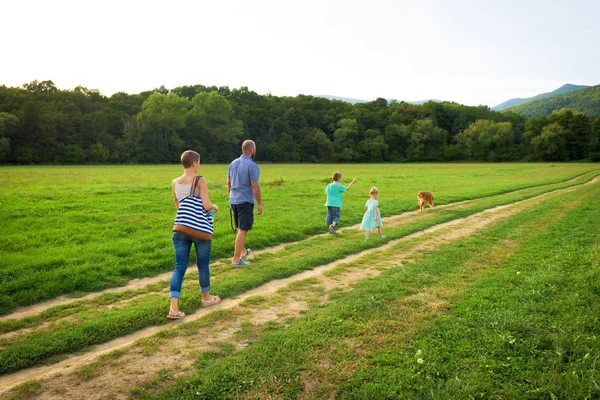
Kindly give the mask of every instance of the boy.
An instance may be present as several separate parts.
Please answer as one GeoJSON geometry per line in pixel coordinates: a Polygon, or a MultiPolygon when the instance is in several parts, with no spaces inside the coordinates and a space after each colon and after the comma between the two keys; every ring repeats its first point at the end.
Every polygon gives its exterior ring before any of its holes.
{"type": "Polygon", "coordinates": [[[342,193],[347,192],[356,181],[354,178],[347,187],[341,186],[342,176],[341,172],[334,172],[332,176],[333,182],[326,187],[327,199],[325,206],[327,206],[327,213],[326,222],[329,226],[330,234],[336,234],[336,227],[339,222],[340,216],[340,210],[342,206],[342,193]]]}

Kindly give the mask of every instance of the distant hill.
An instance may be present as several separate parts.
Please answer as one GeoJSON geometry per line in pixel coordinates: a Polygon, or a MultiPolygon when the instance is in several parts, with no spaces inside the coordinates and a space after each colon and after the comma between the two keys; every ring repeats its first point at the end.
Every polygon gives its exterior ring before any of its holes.
{"type": "Polygon", "coordinates": [[[498,105],[490,108],[495,111],[500,111],[514,106],[520,104],[532,101],[538,100],[573,91],[590,87],[591,86],[581,85],[566,84],[551,92],[541,94],[528,98],[514,98],[506,101],[498,105]]]}
{"type": "Polygon", "coordinates": [[[491,108],[491,110],[496,111],[501,111],[521,103],[528,99],[520,98],[514,98],[509,100],[508,100],[498,105],[491,108]]]}
{"type": "MultiPolygon", "coordinates": [[[[321,97],[326,98],[330,100],[339,100],[347,102],[351,104],[362,103],[366,103],[371,101],[373,100],[366,100],[351,98],[347,98],[339,96],[329,95],[318,95],[318,97],[321,97]]],[[[432,101],[438,103],[442,102],[441,100],[433,99],[427,99],[429,100],[413,101],[406,101],[406,103],[412,104],[419,105],[423,104],[429,101],[432,101]]],[[[388,103],[392,101],[392,99],[387,99],[388,103]]]]}
{"type": "Polygon", "coordinates": [[[407,103],[417,105],[421,105],[430,101],[437,103],[441,103],[442,101],[443,100],[431,99],[427,99],[429,100],[413,101],[407,101],[407,103]]]}
{"type": "Polygon", "coordinates": [[[582,89],[573,90],[543,98],[526,102],[513,106],[508,109],[529,118],[534,116],[549,115],[554,111],[566,107],[571,108],[592,117],[600,116],[600,84],[582,89]]]}
{"type": "Polygon", "coordinates": [[[350,98],[340,97],[342,96],[324,95],[319,95],[316,97],[321,97],[326,98],[330,100],[339,100],[350,103],[351,104],[362,103],[366,103],[370,101],[371,100],[366,100],[350,98]]]}

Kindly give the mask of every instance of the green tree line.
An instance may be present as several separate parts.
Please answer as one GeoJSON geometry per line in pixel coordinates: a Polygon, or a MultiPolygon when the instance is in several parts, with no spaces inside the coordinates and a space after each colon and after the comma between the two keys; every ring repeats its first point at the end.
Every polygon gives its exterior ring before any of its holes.
{"type": "Polygon", "coordinates": [[[484,106],[467,106],[451,102],[416,105],[379,98],[372,102],[355,104],[313,96],[279,97],[270,94],[260,95],[244,87],[237,89],[199,85],[179,87],[169,90],[164,87],[137,94],[116,93],[108,97],[95,90],[79,87],[72,90],[60,90],[50,81],[34,81],[19,87],[0,86],[0,164],[156,163],[176,163],[183,149],[194,149],[201,153],[204,162],[220,163],[229,162],[238,155],[241,141],[252,138],[258,145],[257,160],[274,162],[387,162],[438,161],[536,161],[600,160],[600,117],[594,119],[571,109],[556,110],[549,116],[528,119],[511,111],[495,112],[484,106]]]}

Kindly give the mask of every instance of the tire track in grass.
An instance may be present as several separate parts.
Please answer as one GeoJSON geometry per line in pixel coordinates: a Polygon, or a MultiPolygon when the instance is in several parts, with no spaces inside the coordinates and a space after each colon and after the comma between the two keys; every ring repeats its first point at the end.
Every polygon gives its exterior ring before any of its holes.
{"type": "MultiPolygon", "coordinates": [[[[397,246],[415,241],[423,241],[411,247],[394,260],[390,267],[395,267],[402,261],[406,261],[419,252],[432,251],[440,244],[465,238],[500,221],[518,213],[523,212],[549,198],[574,191],[586,185],[600,182],[599,176],[586,183],[552,191],[527,199],[487,209],[469,216],[443,223],[389,242],[379,247],[369,249],[284,279],[274,280],[254,289],[250,290],[235,298],[223,300],[220,305],[206,309],[202,309],[182,320],[175,321],[169,328],[163,326],[146,328],[130,335],[124,336],[101,345],[92,346],[87,353],[70,357],[53,365],[25,369],[16,373],[0,377],[0,394],[17,385],[31,379],[40,379],[50,375],[70,373],[89,364],[102,355],[120,349],[129,347],[140,341],[162,331],[184,326],[207,316],[213,311],[231,310],[256,297],[274,296],[284,288],[299,282],[317,278],[326,289],[333,290],[341,285],[346,286],[370,276],[378,275],[382,270],[375,268],[366,268],[360,271],[354,271],[341,280],[328,277],[327,273],[346,264],[392,249],[397,246]]],[[[290,296],[286,296],[286,307],[291,309],[300,307],[290,296]]],[[[219,328],[212,324],[205,334],[210,335],[219,328]]],[[[257,318],[265,318],[265,315],[256,314],[257,318]]],[[[147,360],[142,360],[142,365],[148,364],[147,360]]]]}
{"type": "MultiPolygon", "coordinates": [[[[89,293],[85,296],[77,298],[73,298],[63,295],[51,300],[28,306],[21,307],[12,312],[11,314],[0,316],[0,321],[15,320],[37,315],[52,307],[64,306],[79,302],[92,300],[102,295],[118,293],[143,289],[151,285],[163,283],[167,285],[171,277],[172,272],[168,272],[152,277],[131,280],[126,286],[111,288],[98,292],[89,293]]],[[[563,182],[534,186],[500,194],[462,201],[441,205],[435,207],[441,209],[459,207],[463,205],[487,198],[492,198],[505,195],[518,193],[536,188],[549,187],[569,183],[574,183],[583,178],[597,173],[597,170],[592,170],[563,182]]],[[[423,214],[418,211],[411,211],[387,217],[382,218],[386,225],[394,226],[398,221],[402,221],[409,217],[415,218],[416,220],[428,218],[427,213],[423,214]],[[420,216],[425,214],[425,218],[420,216]]],[[[319,237],[324,237],[329,234],[325,233],[310,236],[298,241],[286,243],[254,251],[253,256],[265,253],[274,253],[284,249],[285,247],[297,244],[319,237]]],[[[211,268],[218,265],[227,265],[230,259],[219,259],[211,263],[211,268]]],[[[359,229],[360,223],[352,226],[341,228],[339,232],[359,229]]],[[[194,274],[196,270],[194,265],[190,265],[186,274],[194,274]]],[[[592,178],[588,183],[592,181],[597,178],[592,178]]]]}

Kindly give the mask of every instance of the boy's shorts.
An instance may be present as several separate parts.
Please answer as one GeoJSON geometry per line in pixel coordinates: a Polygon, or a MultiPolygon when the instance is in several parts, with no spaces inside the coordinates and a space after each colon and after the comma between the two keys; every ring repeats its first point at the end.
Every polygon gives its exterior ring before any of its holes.
{"type": "Polygon", "coordinates": [[[253,213],[254,209],[254,203],[247,203],[235,204],[231,204],[231,209],[233,214],[235,225],[238,228],[243,231],[249,231],[252,229],[254,217],[253,213]]]}
{"type": "Polygon", "coordinates": [[[340,207],[334,207],[328,206],[327,209],[327,214],[326,221],[327,225],[331,225],[333,222],[338,223],[339,223],[340,215],[340,207]]]}

